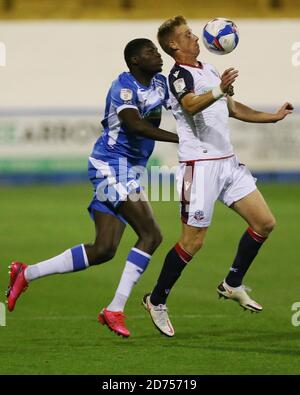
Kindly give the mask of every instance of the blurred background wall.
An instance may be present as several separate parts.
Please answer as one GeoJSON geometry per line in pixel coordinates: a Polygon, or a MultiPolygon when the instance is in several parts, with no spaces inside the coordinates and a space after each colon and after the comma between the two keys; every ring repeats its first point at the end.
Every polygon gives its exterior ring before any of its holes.
{"type": "Polygon", "coordinates": [[[211,18],[212,15],[231,15],[232,17],[255,18],[295,18],[300,17],[300,5],[298,0],[215,0],[212,2],[198,0],[189,1],[183,0],[77,0],[0,0],[2,19],[118,19],[142,19],[167,18],[172,14],[184,13],[188,18],[211,18]]]}
{"type": "MultiPolygon", "coordinates": [[[[94,142],[101,132],[100,124],[103,114],[106,93],[113,79],[126,68],[123,58],[123,48],[129,40],[138,37],[148,37],[156,43],[156,30],[163,20],[177,14],[186,15],[195,34],[200,36],[205,22],[217,16],[224,16],[237,22],[240,33],[240,43],[232,54],[221,56],[211,54],[201,45],[200,59],[205,62],[213,63],[221,72],[230,65],[240,69],[240,76],[235,85],[235,99],[260,109],[274,111],[286,101],[293,102],[296,113],[277,125],[254,125],[231,120],[232,138],[236,150],[242,162],[246,162],[252,170],[265,179],[286,180],[300,180],[300,0],[276,0],[214,1],[212,5],[202,1],[188,2],[184,1],[96,0],[51,1],[23,0],[0,0],[0,182],[66,181],[86,179],[86,161],[94,142]]],[[[177,161],[176,148],[158,143],[151,164],[174,166],[177,161]]],[[[164,128],[175,130],[175,124],[171,115],[165,112],[163,123],[164,128]]],[[[172,65],[172,60],[163,54],[165,75],[172,65]]]]}

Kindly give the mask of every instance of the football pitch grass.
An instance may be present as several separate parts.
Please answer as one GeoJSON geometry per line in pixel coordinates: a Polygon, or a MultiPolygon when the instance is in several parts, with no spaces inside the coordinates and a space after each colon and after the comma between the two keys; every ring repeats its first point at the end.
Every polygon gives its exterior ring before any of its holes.
{"type": "MultiPolygon", "coordinates": [[[[141,305],[142,296],[153,288],[163,262],[164,256],[177,239],[180,231],[177,202],[154,202],[153,207],[164,237],[163,243],[155,254],[148,269],[135,288],[126,308],[127,323],[132,335],[129,339],[120,338],[97,323],[97,312],[109,303],[117,286],[126,257],[137,238],[129,228],[125,232],[117,254],[112,261],[79,273],[52,276],[32,282],[28,290],[20,298],[13,313],[6,313],[6,327],[0,327],[0,374],[203,374],[300,374],[300,326],[294,327],[291,322],[293,303],[300,302],[299,281],[299,254],[300,185],[262,185],[261,189],[277,219],[277,227],[246,276],[245,284],[253,288],[252,296],[265,307],[261,314],[246,313],[234,302],[217,298],[216,287],[226,274],[234,256],[238,241],[245,228],[244,222],[229,209],[217,203],[212,226],[208,232],[204,248],[187,267],[168,300],[169,313],[177,334],[172,338],[163,337],[154,327],[148,315],[141,305]]],[[[49,258],[77,244],[94,240],[94,227],[85,210],[92,193],[89,184],[63,186],[1,187],[0,256],[0,302],[4,302],[8,278],[7,267],[11,260],[21,260],[30,264],[49,258]]]]}

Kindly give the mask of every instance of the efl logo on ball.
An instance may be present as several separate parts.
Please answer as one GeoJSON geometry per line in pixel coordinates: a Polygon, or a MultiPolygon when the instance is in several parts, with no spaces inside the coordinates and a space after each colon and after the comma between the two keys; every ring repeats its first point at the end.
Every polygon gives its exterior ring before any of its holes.
{"type": "Polygon", "coordinates": [[[238,29],[236,25],[233,21],[223,18],[215,18],[207,23],[204,28],[202,37],[204,45],[210,52],[221,55],[227,54],[233,51],[237,47],[239,40],[239,34],[238,29]]]}

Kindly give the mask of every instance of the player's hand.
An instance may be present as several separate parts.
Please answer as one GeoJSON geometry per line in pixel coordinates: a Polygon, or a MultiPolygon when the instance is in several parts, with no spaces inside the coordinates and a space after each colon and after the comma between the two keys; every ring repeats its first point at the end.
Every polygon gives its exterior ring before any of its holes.
{"type": "Polygon", "coordinates": [[[275,113],[275,121],[278,121],[283,119],[289,114],[293,113],[294,108],[292,104],[287,102],[275,113]]]}
{"type": "Polygon", "coordinates": [[[221,82],[220,86],[221,90],[225,93],[228,93],[228,90],[231,89],[230,87],[235,81],[238,76],[238,70],[236,70],[232,67],[226,70],[225,70],[221,77],[221,82]]]}

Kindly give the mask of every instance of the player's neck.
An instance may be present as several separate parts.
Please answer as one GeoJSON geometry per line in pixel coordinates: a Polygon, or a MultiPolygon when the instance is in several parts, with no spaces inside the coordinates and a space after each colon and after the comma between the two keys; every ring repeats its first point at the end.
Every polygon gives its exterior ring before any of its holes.
{"type": "Polygon", "coordinates": [[[183,55],[185,54],[181,55],[180,55],[175,58],[176,63],[181,64],[189,65],[197,67],[199,66],[199,63],[196,57],[188,55],[183,55]]]}
{"type": "Polygon", "coordinates": [[[145,72],[141,72],[140,70],[131,70],[131,73],[138,82],[143,85],[147,87],[149,87],[151,84],[152,78],[153,78],[155,74],[153,76],[152,72],[151,74],[145,74],[145,72]]]}

